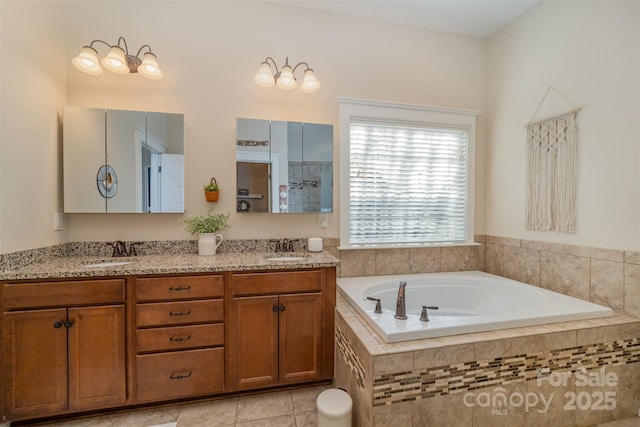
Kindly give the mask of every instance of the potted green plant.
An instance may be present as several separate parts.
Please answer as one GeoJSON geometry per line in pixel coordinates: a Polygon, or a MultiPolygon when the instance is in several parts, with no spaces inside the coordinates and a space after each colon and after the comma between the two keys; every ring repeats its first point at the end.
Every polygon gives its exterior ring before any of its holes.
{"type": "Polygon", "coordinates": [[[229,219],[230,215],[227,213],[214,213],[210,208],[206,215],[196,214],[190,216],[180,221],[185,224],[185,228],[189,233],[198,235],[198,251],[199,255],[215,255],[217,248],[223,240],[223,236],[216,232],[225,230],[229,228],[229,219]]]}
{"type": "Polygon", "coordinates": [[[207,202],[217,202],[219,198],[219,187],[215,178],[216,177],[212,177],[209,184],[204,185],[205,199],[206,197],[207,202]]]}

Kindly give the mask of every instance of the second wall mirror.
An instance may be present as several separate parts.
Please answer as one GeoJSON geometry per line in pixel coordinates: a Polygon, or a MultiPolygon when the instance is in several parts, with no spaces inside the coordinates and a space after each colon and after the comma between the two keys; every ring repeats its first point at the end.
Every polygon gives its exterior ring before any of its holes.
{"type": "Polygon", "coordinates": [[[324,213],[333,211],[333,125],[255,119],[237,118],[236,158],[237,180],[237,212],[247,213],[256,212],[281,213],[324,213]]]}

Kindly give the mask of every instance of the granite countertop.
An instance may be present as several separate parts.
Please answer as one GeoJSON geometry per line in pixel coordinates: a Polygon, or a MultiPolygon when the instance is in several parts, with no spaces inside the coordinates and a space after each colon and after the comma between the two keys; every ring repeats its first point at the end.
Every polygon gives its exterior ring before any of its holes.
{"type": "Polygon", "coordinates": [[[130,257],[92,257],[86,256],[53,258],[44,262],[35,264],[20,268],[0,272],[0,280],[23,280],[69,278],[163,274],[206,273],[211,272],[274,270],[315,268],[337,266],[341,263],[338,259],[326,252],[316,253],[285,253],[247,252],[245,253],[219,253],[213,256],[200,256],[196,254],[178,254],[146,255],[130,257]],[[82,265],[105,261],[131,261],[131,264],[102,267],[87,267],[82,265]],[[305,259],[292,261],[272,261],[266,259],[272,257],[286,257],[288,256],[301,256],[305,259]]]}

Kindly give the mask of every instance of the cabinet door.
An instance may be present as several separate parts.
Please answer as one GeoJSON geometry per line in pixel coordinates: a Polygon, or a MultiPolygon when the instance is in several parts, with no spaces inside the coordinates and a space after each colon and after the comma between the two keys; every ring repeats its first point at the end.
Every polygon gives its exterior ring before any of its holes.
{"type": "Polygon", "coordinates": [[[265,296],[263,297],[233,298],[231,329],[231,334],[233,338],[231,373],[233,387],[239,390],[277,385],[278,379],[278,296],[265,296]]]}
{"type": "Polygon", "coordinates": [[[124,309],[123,305],[73,308],[68,309],[68,319],[71,324],[68,328],[69,362],[69,406],[71,410],[84,410],[112,406],[124,403],[126,398],[125,365],[125,348],[124,309]]]}
{"type": "Polygon", "coordinates": [[[63,324],[66,318],[66,309],[48,309],[5,313],[3,325],[3,369],[5,380],[5,396],[6,412],[13,418],[23,418],[50,415],[66,409],[67,401],[67,331],[63,324]]]}
{"type": "Polygon", "coordinates": [[[280,311],[279,316],[279,359],[280,364],[279,371],[279,379],[281,384],[288,383],[296,383],[321,379],[322,369],[322,293],[310,293],[308,294],[284,295],[279,296],[280,311]]]}

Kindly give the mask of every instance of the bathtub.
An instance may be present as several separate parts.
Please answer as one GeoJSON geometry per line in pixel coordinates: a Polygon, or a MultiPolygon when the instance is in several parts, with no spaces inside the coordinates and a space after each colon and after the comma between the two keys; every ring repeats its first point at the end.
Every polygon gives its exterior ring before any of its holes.
{"type": "Polygon", "coordinates": [[[402,341],[535,325],[612,316],[614,312],[609,308],[513,280],[477,271],[467,272],[412,274],[343,278],[337,280],[338,290],[386,342],[390,343],[402,341]],[[394,319],[399,282],[406,281],[406,306],[407,320],[394,319]],[[419,320],[423,305],[440,307],[438,310],[428,310],[429,322],[423,322],[419,320]],[[367,296],[381,299],[382,314],[374,313],[375,301],[366,300],[367,296]]]}

